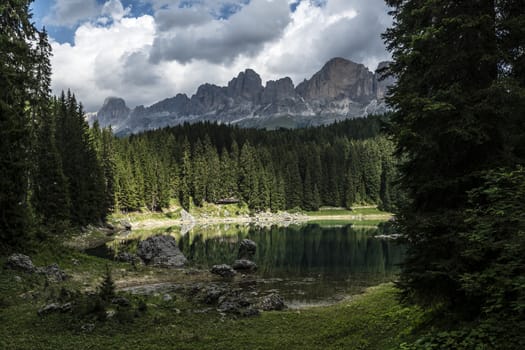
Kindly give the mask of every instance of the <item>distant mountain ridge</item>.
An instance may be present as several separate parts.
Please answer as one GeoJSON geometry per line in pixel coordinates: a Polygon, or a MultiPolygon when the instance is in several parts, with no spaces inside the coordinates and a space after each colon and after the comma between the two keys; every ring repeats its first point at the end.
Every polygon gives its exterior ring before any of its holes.
{"type": "MultiPolygon", "coordinates": [[[[334,58],[327,62],[321,70],[295,87],[291,79],[287,77],[274,81],[268,81],[264,87],[260,77],[253,69],[247,69],[229,82],[227,86],[221,87],[207,83],[200,86],[191,98],[184,93],[165,99],[148,107],[140,106],[130,110],[122,98],[108,97],[99,111],[86,116],[91,124],[97,119],[102,127],[111,126],[116,134],[127,134],[176,125],[186,122],[212,121],[220,123],[236,124],[242,127],[276,128],[281,127],[301,127],[327,124],[339,120],[361,117],[371,114],[384,113],[387,109],[384,99],[387,90],[393,83],[391,78],[381,80],[378,72],[371,72],[363,65],[341,58],[334,58]]],[[[378,65],[378,70],[387,65],[387,61],[378,65]]]]}

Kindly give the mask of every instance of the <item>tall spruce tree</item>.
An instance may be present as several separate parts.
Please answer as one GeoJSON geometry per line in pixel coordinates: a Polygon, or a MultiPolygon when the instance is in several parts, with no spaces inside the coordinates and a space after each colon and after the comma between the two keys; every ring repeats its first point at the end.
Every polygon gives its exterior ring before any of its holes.
{"type": "MultiPolygon", "coordinates": [[[[53,231],[61,230],[70,218],[70,200],[67,185],[67,180],[63,172],[62,161],[56,145],[56,127],[55,118],[51,104],[51,91],[50,87],[51,79],[51,68],[49,60],[51,55],[51,48],[48,42],[47,34],[44,30],[38,34],[37,55],[37,67],[36,72],[37,84],[35,88],[35,97],[32,110],[36,136],[36,142],[34,146],[34,165],[32,177],[32,202],[40,221],[46,229],[53,231]]],[[[41,235],[46,230],[40,230],[41,235]]]]}
{"type": "Polygon", "coordinates": [[[425,304],[442,301],[452,309],[468,309],[470,314],[476,306],[462,287],[462,278],[473,266],[465,262],[464,257],[468,243],[461,233],[469,231],[465,213],[469,207],[469,193],[480,186],[484,181],[482,174],[496,167],[509,165],[516,161],[515,147],[508,140],[517,133],[509,131],[523,125],[523,96],[516,92],[523,88],[523,81],[518,78],[523,62],[523,5],[512,14],[521,26],[508,25],[515,29],[503,30],[507,6],[517,5],[517,1],[414,1],[386,0],[393,9],[394,25],[384,36],[394,60],[388,71],[398,80],[388,99],[395,112],[392,117],[392,125],[398,153],[404,161],[400,169],[402,177],[401,183],[409,198],[400,209],[398,215],[399,228],[408,245],[407,257],[402,270],[400,285],[405,298],[425,304]]]}
{"type": "Polygon", "coordinates": [[[2,1],[0,8],[0,214],[0,241],[4,244],[14,245],[23,243],[29,235],[31,214],[28,196],[29,187],[30,151],[30,135],[32,135],[28,104],[34,99],[34,89],[36,85],[35,72],[38,65],[35,49],[32,44],[35,40],[37,31],[31,22],[31,16],[29,12],[30,1],[14,0],[2,1]]]}

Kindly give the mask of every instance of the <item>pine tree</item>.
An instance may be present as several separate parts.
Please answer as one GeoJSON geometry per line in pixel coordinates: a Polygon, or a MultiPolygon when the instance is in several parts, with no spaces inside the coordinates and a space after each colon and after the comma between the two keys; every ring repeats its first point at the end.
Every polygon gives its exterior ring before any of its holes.
{"type": "Polygon", "coordinates": [[[397,153],[405,159],[401,169],[402,184],[409,198],[398,213],[399,229],[408,242],[407,258],[402,271],[400,285],[406,299],[423,303],[446,302],[451,309],[470,308],[472,304],[461,287],[462,275],[472,267],[464,263],[463,256],[466,243],[460,234],[469,230],[465,217],[470,192],[483,182],[481,174],[490,169],[516,161],[512,143],[506,142],[513,133],[506,131],[517,127],[512,117],[523,112],[523,98],[516,94],[524,80],[514,79],[509,80],[505,77],[523,69],[516,62],[523,62],[523,21],[520,28],[508,33],[498,30],[505,21],[504,8],[513,1],[480,1],[471,2],[451,1],[432,2],[410,1],[386,1],[392,7],[395,25],[384,34],[395,61],[388,69],[398,80],[388,100],[395,111],[392,117],[393,133],[397,146],[397,153]],[[516,57],[517,61],[502,54],[506,47],[516,57]]]}
{"type": "Polygon", "coordinates": [[[93,137],[84,118],[84,112],[81,104],[77,103],[75,96],[69,90],[67,96],[62,92],[61,96],[57,101],[54,109],[57,120],[56,139],[56,144],[61,156],[64,174],[67,179],[71,205],[71,222],[75,225],[84,225],[92,223],[99,223],[104,220],[108,210],[107,203],[105,199],[104,173],[97,154],[93,137]]]}
{"type": "Polygon", "coordinates": [[[36,161],[36,167],[33,180],[33,200],[34,206],[44,225],[51,229],[58,229],[70,219],[70,205],[71,205],[66,178],[62,170],[62,161],[55,143],[55,129],[54,116],[48,111],[42,110],[37,142],[36,161]]]}
{"type": "MultiPolygon", "coordinates": [[[[67,185],[67,180],[63,172],[61,158],[56,145],[56,129],[55,120],[51,106],[50,88],[51,70],[50,64],[51,48],[47,39],[47,34],[44,30],[38,34],[37,55],[37,66],[36,73],[37,83],[35,90],[32,112],[36,136],[36,142],[34,146],[34,166],[32,170],[32,202],[40,221],[47,230],[57,231],[63,228],[70,218],[70,200],[67,185]]],[[[44,229],[39,232],[43,234],[44,229]]]]}
{"type": "Polygon", "coordinates": [[[28,198],[29,182],[31,131],[30,117],[28,111],[28,102],[33,100],[31,94],[36,85],[34,73],[37,65],[35,52],[31,43],[35,40],[36,30],[31,22],[31,16],[29,12],[29,5],[31,1],[9,0],[3,2],[0,6],[0,213],[0,242],[10,245],[22,244],[29,236],[31,214],[28,198]]]}
{"type": "Polygon", "coordinates": [[[270,198],[270,207],[272,211],[276,212],[280,210],[284,210],[286,208],[285,189],[284,181],[281,175],[276,174],[273,178],[271,189],[270,198]]]}
{"type": "Polygon", "coordinates": [[[205,196],[207,202],[214,203],[218,201],[220,197],[221,188],[224,184],[220,182],[221,175],[220,174],[221,169],[219,156],[215,147],[211,143],[210,139],[207,134],[204,143],[204,157],[206,165],[207,172],[207,176],[205,196]]]}
{"type": "Polygon", "coordinates": [[[189,210],[190,208],[191,197],[190,196],[190,186],[189,182],[191,178],[192,174],[189,144],[186,139],[183,145],[182,162],[180,170],[179,189],[179,201],[181,205],[184,209],[189,210]]]}
{"type": "Polygon", "coordinates": [[[241,195],[244,200],[248,203],[252,202],[253,198],[256,195],[257,185],[256,162],[254,152],[249,142],[246,142],[241,149],[239,161],[239,190],[241,195]]]}

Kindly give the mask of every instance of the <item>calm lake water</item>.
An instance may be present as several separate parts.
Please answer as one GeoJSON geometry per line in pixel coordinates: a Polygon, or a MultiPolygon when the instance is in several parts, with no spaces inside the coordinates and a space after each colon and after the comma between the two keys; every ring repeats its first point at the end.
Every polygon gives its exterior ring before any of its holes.
{"type": "MultiPolygon", "coordinates": [[[[236,260],[240,240],[247,238],[257,242],[257,250],[254,259],[259,268],[256,274],[259,289],[264,290],[276,289],[286,300],[288,305],[295,306],[333,302],[349,294],[357,294],[367,287],[394,280],[399,270],[398,264],[402,261],[405,248],[391,240],[380,239],[373,237],[383,233],[379,228],[361,228],[350,225],[322,226],[315,224],[284,227],[274,226],[270,228],[236,225],[230,225],[195,227],[183,236],[174,228],[155,230],[154,234],[162,233],[176,235],[180,247],[192,266],[203,268],[208,268],[215,264],[231,264],[236,260]]],[[[144,238],[149,232],[141,232],[136,235],[144,238]]],[[[127,245],[134,241],[132,236],[127,245]]]]}

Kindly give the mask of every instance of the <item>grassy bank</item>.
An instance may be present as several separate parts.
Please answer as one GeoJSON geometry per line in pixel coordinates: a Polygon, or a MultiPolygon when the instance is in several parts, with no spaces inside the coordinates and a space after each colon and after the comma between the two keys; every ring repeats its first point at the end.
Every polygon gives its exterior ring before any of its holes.
{"type": "MultiPolygon", "coordinates": [[[[393,285],[383,285],[368,289],[365,294],[329,307],[321,307],[297,311],[267,312],[252,318],[238,318],[222,315],[213,310],[203,313],[194,312],[199,308],[183,298],[166,301],[159,297],[149,297],[145,300],[147,310],[124,320],[116,318],[95,322],[95,328],[90,332],[81,329],[85,322],[70,314],[53,314],[41,317],[36,312],[50,297],[50,289],[57,288],[43,285],[43,281],[36,276],[31,276],[4,270],[1,275],[2,309],[0,316],[0,349],[132,349],[237,349],[382,349],[397,348],[421,316],[421,312],[414,308],[403,307],[397,301],[393,285]]],[[[95,271],[99,271],[99,263],[95,262],[95,271]]]]}
{"type": "MultiPolygon", "coordinates": [[[[344,208],[324,207],[317,211],[306,212],[300,211],[289,214],[285,212],[273,213],[252,213],[245,204],[232,204],[220,205],[205,203],[202,207],[192,207],[189,212],[198,224],[244,223],[282,222],[290,218],[297,222],[308,222],[322,224],[353,224],[357,226],[375,226],[391,218],[393,214],[379,210],[377,207],[370,206],[362,207],[355,207],[350,210],[344,208]]],[[[130,221],[134,227],[145,228],[160,227],[182,225],[181,216],[182,208],[174,203],[170,209],[163,212],[152,212],[145,210],[141,212],[121,213],[114,214],[109,218],[109,222],[115,224],[123,220],[130,221]]]]}

